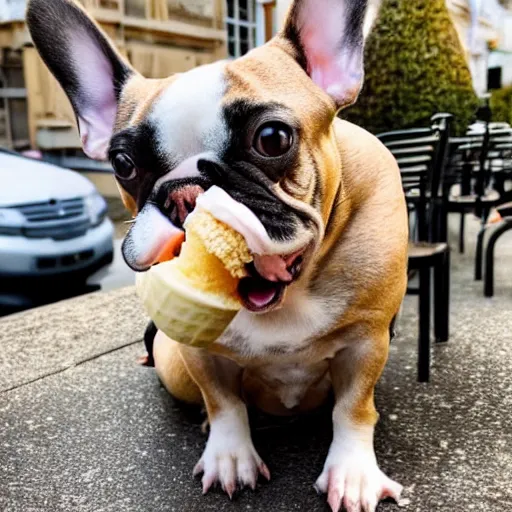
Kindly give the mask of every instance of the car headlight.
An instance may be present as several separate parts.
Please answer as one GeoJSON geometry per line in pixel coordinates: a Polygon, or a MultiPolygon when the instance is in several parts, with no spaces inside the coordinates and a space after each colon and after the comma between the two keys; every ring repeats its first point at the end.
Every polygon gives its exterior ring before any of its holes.
{"type": "Polygon", "coordinates": [[[18,236],[22,234],[22,228],[24,224],[25,219],[22,213],[17,210],[13,208],[0,208],[0,235],[18,236]]]}
{"type": "Polygon", "coordinates": [[[107,204],[104,198],[99,194],[99,193],[95,192],[85,198],[85,205],[92,227],[97,226],[102,223],[106,216],[107,212],[107,204]]]}

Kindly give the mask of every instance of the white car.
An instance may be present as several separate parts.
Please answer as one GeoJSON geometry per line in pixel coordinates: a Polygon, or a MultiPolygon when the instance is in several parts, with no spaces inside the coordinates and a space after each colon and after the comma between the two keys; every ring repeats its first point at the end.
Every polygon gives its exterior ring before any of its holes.
{"type": "Polygon", "coordinates": [[[0,311],[4,308],[22,309],[80,293],[90,275],[113,261],[113,226],[107,215],[107,205],[92,183],[78,173],[3,150],[0,153],[0,311]]]}

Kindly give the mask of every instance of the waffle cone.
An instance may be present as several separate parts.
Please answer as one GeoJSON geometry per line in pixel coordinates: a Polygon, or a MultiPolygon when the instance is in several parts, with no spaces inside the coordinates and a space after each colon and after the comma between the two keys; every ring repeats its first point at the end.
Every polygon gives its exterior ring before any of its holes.
{"type": "Polygon", "coordinates": [[[177,342],[200,347],[208,346],[221,336],[241,307],[237,292],[241,271],[248,259],[248,252],[244,253],[240,241],[227,226],[220,225],[215,219],[207,214],[194,215],[194,220],[187,225],[186,238],[179,257],[153,267],[149,271],[137,275],[136,284],[138,294],[141,299],[146,311],[157,327],[169,337],[177,342]]]}

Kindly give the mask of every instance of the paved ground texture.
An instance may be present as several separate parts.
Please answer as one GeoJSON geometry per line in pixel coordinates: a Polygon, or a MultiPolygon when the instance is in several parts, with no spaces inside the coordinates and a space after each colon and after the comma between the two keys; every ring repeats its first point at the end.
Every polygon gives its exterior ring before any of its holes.
{"type": "MultiPolygon", "coordinates": [[[[315,494],[312,485],[320,471],[330,440],[329,411],[322,411],[311,417],[283,421],[255,416],[252,421],[256,446],[273,474],[271,483],[261,483],[255,492],[241,492],[231,503],[220,491],[201,497],[200,484],[190,473],[204,446],[200,415],[175,403],[162,389],[153,372],[134,363],[143,350],[140,341],[145,320],[131,288],[80,298],[0,320],[0,476],[0,510],[8,512],[63,511],[157,512],[234,511],[328,511],[323,499],[315,494]]],[[[512,233],[499,247],[496,297],[484,300],[481,284],[472,282],[472,254],[453,256],[452,338],[448,344],[435,347],[431,384],[416,383],[416,298],[407,298],[399,325],[399,335],[392,346],[389,364],[376,392],[381,417],[376,436],[377,454],[383,469],[405,486],[403,510],[423,512],[483,511],[502,512],[512,509],[512,309],[512,233]]],[[[400,510],[394,503],[383,503],[379,511],[400,510]]],[[[474,225],[468,229],[468,241],[474,240],[474,225]]]]}

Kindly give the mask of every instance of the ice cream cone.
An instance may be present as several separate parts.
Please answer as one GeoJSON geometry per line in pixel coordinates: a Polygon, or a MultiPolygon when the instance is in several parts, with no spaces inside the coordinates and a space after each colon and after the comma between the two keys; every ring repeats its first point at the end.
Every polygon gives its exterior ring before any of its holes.
{"type": "Polygon", "coordinates": [[[138,274],[136,280],[137,290],[147,312],[157,327],[172,339],[178,342],[200,347],[208,346],[221,336],[241,307],[237,292],[239,280],[246,275],[245,265],[253,259],[244,238],[230,227],[214,218],[210,213],[197,208],[188,218],[185,226],[186,232],[186,239],[182,246],[179,257],[159,264],[144,273],[138,274]]]}

